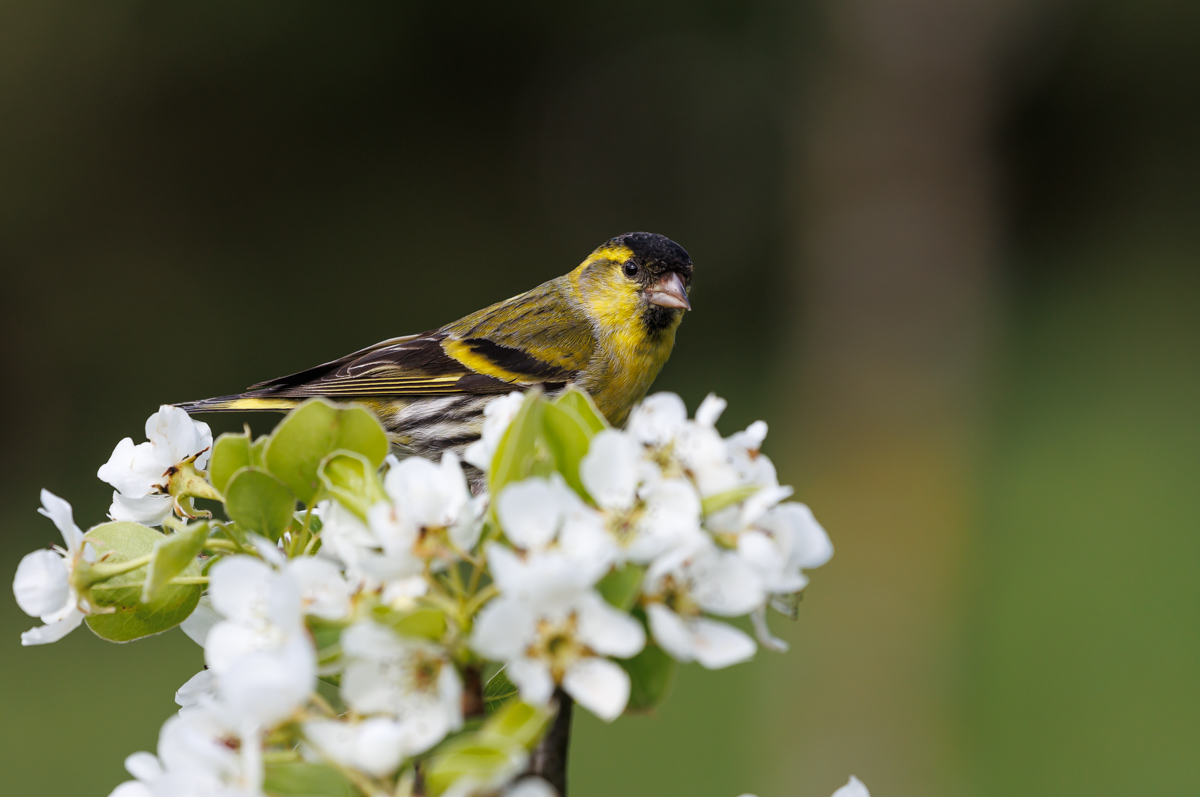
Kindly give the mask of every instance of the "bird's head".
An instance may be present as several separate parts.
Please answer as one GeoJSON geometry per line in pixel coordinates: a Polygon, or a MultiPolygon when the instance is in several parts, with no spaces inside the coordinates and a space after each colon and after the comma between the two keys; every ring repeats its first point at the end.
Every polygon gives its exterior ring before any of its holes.
{"type": "Polygon", "coordinates": [[[635,318],[647,335],[656,336],[677,326],[685,310],[691,309],[688,297],[693,269],[690,257],[682,247],[664,236],[643,232],[634,232],[614,237],[599,247],[571,274],[591,316],[601,324],[614,329],[627,327],[635,318]]]}

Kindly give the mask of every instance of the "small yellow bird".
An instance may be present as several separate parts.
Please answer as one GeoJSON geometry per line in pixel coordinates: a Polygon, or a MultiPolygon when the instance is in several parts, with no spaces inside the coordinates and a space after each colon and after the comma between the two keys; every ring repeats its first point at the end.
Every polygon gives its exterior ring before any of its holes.
{"type": "Polygon", "coordinates": [[[180,404],[188,413],[268,410],[285,411],[314,396],[361,404],[374,411],[388,431],[394,447],[402,452],[431,458],[448,449],[459,453],[480,436],[483,407],[495,396],[537,386],[552,394],[571,384],[587,391],[612,425],[623,425],[632,407],[643,398],[670,355],[683,312],[690,309],[689,296],[693,268],[687,251],[662,235],[634,231],[608,240],[570,273],[430,332],[391,339],[314,368],[255,385],[245,393],[180,404]]]}

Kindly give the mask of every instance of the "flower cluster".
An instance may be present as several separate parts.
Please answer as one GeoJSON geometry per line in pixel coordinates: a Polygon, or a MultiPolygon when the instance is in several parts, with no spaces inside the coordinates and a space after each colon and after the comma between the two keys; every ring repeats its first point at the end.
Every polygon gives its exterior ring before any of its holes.
{"type": "Polygon", "coordinates": [[[84,622],[103,638],[125,641],[179,626],[202,647],[205,668],[178,690],[179,712],[163,725],[157,755],[137,753],[125,762],[133,779],[116,788],[117,797],[331,793],[552,796],[550,784],[527,774],[532,752],[564,700],[571,699],[604,720],[657,705],[680,662],[720,669],[754,656],[757,641],[728,620],[747,616],[764,647],[783,648],[765,627],[768,607],[791,613],[811,570],[833,554],[828,538],[805,505],[791,502],[762,446],[767,427],[761,422],[727,438],[715,429],[725,402],[710,396],[690,419],[679,396],[658,393],[635,409],[625,430],[610,428],[585,394],[571,390],[550,399],[535,393],[503,396],[487,406],[480,439],[463,453],[468,463],[485,474],[487,489],[474,495],[462,464],[452,452],[438,462],[390,457],[385,432],[366,410],[313,399],[292,412],[270,436],[223,435],[214,442],[208,427],[167,406],[147,421],[147,443],[122,440],[98,475],[115,488],[109,521],[82,533],[65,501],[43,491],[43,510],[63,534],[65,546],[32,553],[22,561],[13,584],[19,607],[45,624],[22,635],[23,644],[53,642],[84,622]],[[197,498],[221,507],[224,519],[194,505],[197,498]]]}

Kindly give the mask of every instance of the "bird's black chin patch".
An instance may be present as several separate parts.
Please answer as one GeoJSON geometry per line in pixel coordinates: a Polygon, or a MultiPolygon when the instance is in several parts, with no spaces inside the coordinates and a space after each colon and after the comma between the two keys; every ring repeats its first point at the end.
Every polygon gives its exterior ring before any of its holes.
{"type": "Polygon", "coordinates": [[[682,311],[678,309],[652,304],[648,304],[642,315],[642,322],[648,334],[653,337],[658,335],[673,325],[682,311]]]}

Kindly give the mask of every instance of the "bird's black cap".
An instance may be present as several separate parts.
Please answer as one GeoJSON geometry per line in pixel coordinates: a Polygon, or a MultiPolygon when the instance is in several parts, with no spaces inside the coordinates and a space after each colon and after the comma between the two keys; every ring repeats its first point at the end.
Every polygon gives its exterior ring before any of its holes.
{"type": "Polygon", "coordinates": [[[677,271],[690,277],[692,270],[692,263],[688,252],[678,244],[664,236],[646,232],[630,232],[611,239],[604,247],[615,247],[622,246],[631,250],[636,258],[647,265],[656,264],[661,270],[677,271]]]}

